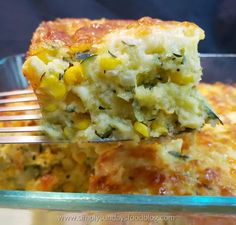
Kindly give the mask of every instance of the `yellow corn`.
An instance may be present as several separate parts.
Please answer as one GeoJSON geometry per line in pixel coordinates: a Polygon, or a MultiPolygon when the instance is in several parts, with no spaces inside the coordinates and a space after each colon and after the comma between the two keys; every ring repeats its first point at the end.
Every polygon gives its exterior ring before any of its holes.
{"type": "Polygon", "coordinates": [[[142,27],[142,26],[138,29],[137,29],[136,33],[137,37],[142,37],[146,36],[150,34],[151,30],[150,28],[147,28],[147,26],[142,27]]]}
{"type": "Polygon", "coordinates": [[[66,94],[67,91],[64,83],[63,82],[58,80],[59,79],[52,75],[48,75],[50,76],[44,76],[40,84],[40,88],[45,88],[48,93],[53,96],[56,100],[60,100],[63,99],[66,94]]]}
{"type": "Polygon", "coordinates": [[[74,135],[74,131],[73,128],[67,127],[65,127],[63,131],[65,136],[68,138],[70,138],[74,135]]]}
{"type": "Polygon", "coordinates": [[[67,85],[72,85],[80,83],[84,80],[85,80],[85,76],[83,74],[81,70],[81,67],[78,65],[74,65],[76,66],[73,66],[67,69],[64,75],[64,80],[67,85]]]}
{"type": "Polygon", "coordinates": [[[89,50],[89,49],[91,45],[92,44],[86,43],[82,43],[80,44],[76,44],[72,46],[71,47],[70,49],[72,53],[83,52],[89,50]]]}
{"type": "Polygon", "coordinates": [[[171,81],[178,84],[183,85],[189,84],[190,83],[194,81],[193,75],[184,75],[177,72],[170,75],[170,77],[171,81]]]}
{"type": "Polygon", "coordinates": [[[81,120],[77,122],[76,127],[77,128],[80,130],[84,130],[89,127],[90,123],[90,120],[88,119],[81,119],[81,120]]]}
{"type": "Polygon", "coordinates": [[[33,57],[28,58],[23,65],[23,72],[31,82],[34,87],[37,86],[40,81],[41,76],[46,72],[47,68],[46,69],[46,64],[36,56],[31,56],[33,57]]]}
{"type": "Polygon", "coordinates": [[[51,57],[55,57],[57,53],[55,49],[43,49],[43,50],[38,52],[37,55],[43,62],[47,64],[47,63],[51,61],[51,57]]]}
{"type": "Polygon", "coordinates": [[[90,118],[87,114],[80,114],[79,116],[75,118],[75,127],[80,130],[84,130],[88,128],[90,124],[91,123],[90,118]]]}
{"type": "Polygon", "coordinates": [[[57,105],[55,104],[51,104],[44,106],[43,110],[44,108],[45,111],[52,112],[56,111],[57,107],[57,105]]]}
{"type": "Polygon", "coordinates": [[[115,68],[120,64],[121,64],[121,60],[117,58],[110,56],[104,56],[106,57],[102,57],[100,60],[100,66],[101,66],[103,70],[111,70],[115,68]]]}
{"type": "Polygon", "coordinates": [[[153,122],[155,123],[152,124],[152,128],[154,131],[159,133],[159,135],[164,135],[168,133],[168,129],[164,126],[158,123],[153,122]]]}
{"type": "Polygon", "coordinates": [[[149,128],[147,126],[140,122],[135,122],[134,124],[134,128],[137,132],[141,134],[145,137],[149,137],[149,128]]]}

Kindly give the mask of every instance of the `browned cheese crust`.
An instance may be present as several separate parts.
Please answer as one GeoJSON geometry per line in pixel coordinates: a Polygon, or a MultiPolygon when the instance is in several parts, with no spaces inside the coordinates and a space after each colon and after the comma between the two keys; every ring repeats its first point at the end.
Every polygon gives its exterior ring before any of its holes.
{"type": "Polygon", "coordinates": [[[32,41],[30,48],[28,52],[28,56],[35,55],[44,48],[47,48],[47,45],[57,45],[71,47],[82,45],[86,45],[87,49],[91,50],[91,46],[94,44],[99,43],[102,38],[109,33],[115,30],[129,29],[134,28],[138,28],[137,35],[140,36],[148,34],[150,26],[154,26],[159,27],[162,29],[167,29],[171,27],[189,27],[193,29],[200,29],[195,24],[188,22],[167,21],[163,21],[158,19],[153,19],[149,17],[144,17],[138,20],[109,20],[107,19],[91,20],[83,18],[81,19],[71,18],[59,19],[52,21],[42,22],[36,30],[33,36],[32,41]]]}

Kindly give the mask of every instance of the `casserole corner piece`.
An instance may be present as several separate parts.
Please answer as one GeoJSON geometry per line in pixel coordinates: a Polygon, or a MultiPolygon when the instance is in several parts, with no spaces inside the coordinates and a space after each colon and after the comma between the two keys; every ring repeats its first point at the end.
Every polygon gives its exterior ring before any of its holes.
{"type": "Polygon", "coordinates": [[[198,92],[196,88],[201,78],[202,72],[198,50],[198,42],[204,38],[204,31],[194,24],[187,22],[165,21],[145,17],[138,20],[112,20],[102,19],[98,20],[80,19],[58,19],[54,21],[42,22],[35,32],[23,68],[23,72],[30,82],[38,98],[43,113],[44,121],[43,127],[47,134],[56,139],[85,140],[109,139],[114,140],[130,139],[137,140],[153,137],[170,136],[186,130],[199,129],[206,123],[217,122],[217,117],[206,101],[198,92]]]}

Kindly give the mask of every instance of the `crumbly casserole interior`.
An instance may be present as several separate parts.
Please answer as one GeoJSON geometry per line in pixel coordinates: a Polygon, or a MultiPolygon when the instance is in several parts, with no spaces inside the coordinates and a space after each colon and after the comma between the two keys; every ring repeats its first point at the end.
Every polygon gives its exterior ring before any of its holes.
{"type": "Polygon", "coordinates": [[[40,102],[44,118],[44,129],[51,136],[57,139],[84,140],[105,139],[127,139],[138,140],[142,138],[156,137],[176,134],[183,131],[201,128],[205,123],[217,121],[217,117],[206,101],[199,93],[196,88],[201,78],[202,71],[198,51],[198,41],[204,38],[204,32],[194,24],[186,22],[165,22],[160,20],[148,18],[143,18],[137,21],[113,20],[62,19],[42,23],[34,34],[28,56],[23,68],[24,73],[31,83],[40,102]]]}
{"type": "MultiPolygon", "coordinates": [[[[206,125],[199,131],[192,133],[183,133],[172,139],[163,138],[153,143],[130,143],[126,142],[95,145],[90,144],[50,145],[0,145],[0,190],[27,190],[50,191],[104,193],[167,195],[206,195],[217,196],[236,195],[236,105],[235,101],[236,95],[236,85],[215,84],[199,84],[198,89],[207,99],[219,115],[224,124],[213,127],[206,125]]],[[[0,127],[9,126],[15,126],[32,125],[32,121],[19,121],[14,123],[10,122],[0,123],[0,127]]],[[[13,106],[12,102],[7,106],[13,106]]],[[[10,111],[8,115],[14,115],[10,111]]]]}
{"type": "Polygon", "coordinates": [[[99,156],[95,164],[95,171],[90,180],[89,191],[95,193],[145,194],[152,195],[191,195],[232,196],[236,196],[236,169],[235,165],[236,159],[236,105],[235,101],[236,93],[236,85],[227,85],[220,83],[213,84],[200,84],[198,88],[201,93],[205,96],[214,107],[216,111],[220,115],[224,125],[216,125],[216,127],[205,125],[201,130],[194,133],[184,133],[168,140],[165,138],[159,142],[142,144],[133,143],[127,144],[121,143],[107,147],[101,146],[95,149],[99,156]]]}

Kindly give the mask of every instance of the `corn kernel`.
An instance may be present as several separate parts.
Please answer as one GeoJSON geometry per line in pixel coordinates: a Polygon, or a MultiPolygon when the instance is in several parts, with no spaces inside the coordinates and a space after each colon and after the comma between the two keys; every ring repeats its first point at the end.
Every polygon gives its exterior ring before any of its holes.
{"type": "Polygon", "coordinates": [[[45,63],[47,64],[47,63],[51,61],[51,57],[55,57],[57,53],[55,49],[42,49],[42,51],[40,51],[36,54],[38,57],[39,58],[45,63]]]}
{"type": "Polygon", "coordinates": [[[140,122],[135,122],[134,124],[134,128],[137,132],[141,134],[145,137],[149,137],[149,130],[147,126],[140,122]]]}
{"type": "Polygon", "coordinates": [[[109,56],[104,56],[106,57],[102,57],[100,60],[100,66],[101,66],[103,70],[111,70],[115,68],[120,64],[121,64],[121,60],[120,59],[109,56]]]}
{"type": "Polygon", "coordinates": [[[69,127],[65,127],[63,131],[63,132],[65,136],[65,137],[69,138],[73,137],[74,133],[74,129],[69,127]]]}
{"type": "Polygon", "coordinates": [[[151,30],[150,28],[146,28],[148,27],[146,26],[139,28],[136,32],[137,37],[142,37],[146,36],[150,34],[151,30]]]}
{"type": "Polygon", "coordinates": [[[33,57],[28,58],[23,65],[23,72],[31,82],[34,87],[37,86],[40,81],[41,76],[46,72],[47,68],[46,69],[46,64],[36,56],[31,56],[33,57]]]}
{"type": "Polygon", "coordinates": [[[63,82],[58,80],[55,76],[51,75],[47,76],[44,76],[41,82],[40,87],[41,88],[45,88],[51,96],[52,95],[56,100],[60,100],[63,99],[66,94],[66,90],[67,91],[64,83],[63,82]]]}
{"type": "Polygon", "coordinates": [[[50,104],[48,105],[47,105],[43,108],[45,111],[52,112],[56,111],[56,110],[58,106],[55,104],[50,104]]]}
{"type": "Polygon", "coordinates": [[[168,129],[164,126],[158,123],[155,123],[155,121],[152,125],[152,130],[160,135],[164,135],[168,133],[168,129]]]}
{"type": "Polygon", "coordinates": [[[193,75],[185,75],[177,73],[174,73],[170,75],[170,78],[172,82],[182,85],[185,85],[190,83],[194,81],[193,75]]]}
{"type": "Polygon", "coordinates": [[[82,43],[80,44],[76,44],[72,46],[71,47],[70,49],[72,53],[83,52],[89,50],[89,49],[91,45],[92,44],[86,43],[82,43]]]}
{"type": "Polygon", "coordinates": [[[67,69],[64,75],[64,80],[66,84],[71,85],[77,84],[82,82],[85,78],[86,77],[82,74],[81,67],[78,65],[74,66],[73,66],[67,69]]]}
{"type": "Polygon", "coordinates": [[[84,130],[88,128],[90,124],[90,120],[88,119],[80,119],[82,120],[78,121],[76,125],[75,124],[76,128],[78,128],[80,130],[84,130]]]}
{"type": "Polygon", "coordinates": [[[88,128],[91,122],[90,117],[86,114],[80,114],[79,116],[75,118],[75,127],[80,130],[84,130],[88,128]]]}

